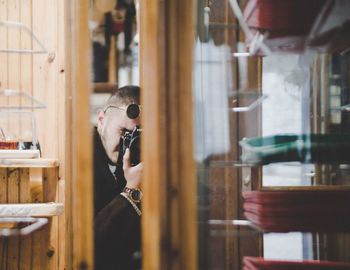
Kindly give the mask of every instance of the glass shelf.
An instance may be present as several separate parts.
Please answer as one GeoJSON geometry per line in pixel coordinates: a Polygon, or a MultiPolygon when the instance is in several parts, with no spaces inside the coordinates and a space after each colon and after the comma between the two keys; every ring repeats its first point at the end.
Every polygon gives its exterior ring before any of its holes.
{"type": "Polygon", "coordinates": [[[208,167],[211,168],[224,168],[241,167],[255,167],[259,166],[259,164],[251,163],[244,163],[241,161],[211,161],[208,163],[208,167]]]}
{"type": "Polygon", "coordinates": [[[234,91],[230,93],[231,104],[230,109],[234,112],[247,112],[251,111],[262,104],[262,103],[268,96],[265,94],[253,91],[245,91],[242,90],[238,91],[234,91]]]}
{"type": "Polygon", "coordinates": [[[41,54],[46,53],[48,52],[44,46],[40,41],[29,28],[22,23],[21,22],[13,21],[0,21],[0,27],[14,28],[18,28],[22,30],[26,33],[39,45],[40,49],[41,50],[27,49],[21,49],[17,48],[11,49],[0,48],[0,52],[9,53],[21,53],[26,54],[24,53],[33,54],[41,54]]]}
{"type": "Polygon", "coordinates": [[[2,99],[0,105],[0,110],[24,110],[41,109],[45,109],[46,105],[45,104],[26,93],[13,89],[5,89],[0,91],[0,98],[2,99]],[[6,103],[8,103],[8,106],[7,104],[3,104],[5,100],[3,99],[6,98],[6,103]]]}
{"type": "Polygon", "coordinates": [[[6,218],[2,217],[1,219],[0,217],[0,236],[6,237],[11,236],[16,236],[18,235],[23,236],[28,235],[39,229],[48,223],[48,219],[47,218],[43,218],[21,217],[16,217],[6,218]]]}
{"type": "Polygon", "coordinates": [[[348,134],[278,134],[280,135],[250,138],[245,138],[240,141],[240,144],[242,148],[242,159],[244,162],[251,163],[265,164],[292,161],[299,161],[305,163],[333,164],[342,163],[346,164],[350,162],[348,151],[350,147],[349,141],[350,137],[348,134]]]}
{"type": "Polygon", "coordinates": [[[239,237],[246,237],[259,235],[263,233],[261,230],[248,220],[223,220],[211,219],[213,220],[208,220],[206,224],[209,225],[209,233],[211,237],[224,237],[228,236],[239,237]]]}
{"type": "Polygon", "coordinates": [[[342,106],[339,108],[342,112],[343,111],[350,112],[350,104],[347,104],[342,106]]]}

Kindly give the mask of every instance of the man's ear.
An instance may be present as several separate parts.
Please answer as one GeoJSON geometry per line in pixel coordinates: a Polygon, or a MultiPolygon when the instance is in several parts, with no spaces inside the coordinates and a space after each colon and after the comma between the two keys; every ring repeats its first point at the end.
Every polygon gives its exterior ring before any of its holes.
{"type": "Polygon", "coordinates": [[[103,127],[105,119],[105,112],[103,110],[99,110],[98,112],[97,119],[97,127],[99,131],[102,127],[103,127]]]}

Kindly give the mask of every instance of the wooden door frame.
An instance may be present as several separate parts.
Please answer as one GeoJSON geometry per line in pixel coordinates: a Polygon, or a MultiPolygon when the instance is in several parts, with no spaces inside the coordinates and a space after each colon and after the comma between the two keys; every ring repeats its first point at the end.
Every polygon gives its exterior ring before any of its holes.
{"type": "Polygon", "coordinates": [[[144,172],[142,186],[145,195],[142,206],[143,214],[142,218],[143,264],[143,270],[186,269],[197,269],[196,187],[196,182],[193,149],[193,133],[192,82],[192,55],[194,39],[194,1],[184,0],[171,1],[141,0],[140,5],[140,73],[142,93],[141,100],[143,110],[142,119],[143,132],[142,157],[144,161],[144,172]]]}
{"type": "Polygon", "coordinates": [[[66,166],[65,170],[66,176],[65,197],[66,234],[65,238],[66,242],[66,263],[67,269],[93,269],[93,193],[92,170],[92,128],[90,122],[90,95],[92,87],[90,72],[91,61],[90,34],[88,27],[89,9],[89,1],[77,0],[65,0],[66,22],[66,80],[67,84],[66,107],[66,129],[65,162],[66,166]]]}
{"type": "MultiPolygon", "coordinates": [[[[143,115],[142,119],[143,135],[142,156],[144,161],[144,174],[142,187],[144,192],[142,226],[143,270],[169,269],[197,269],[196,202],[196,181],[193,154],[192,117],[192,50],[194,39],[194,1],[183,0],[169,1],[144,0],[140,2],[141,18],[141,38],[140,59],[143,115]]],[[[67,24],[67,88],[67,115],[66,128],[67,132],[66,155],[67,185],[66,190],[66,213],[67,269],[93,269],[93,241],[92,168],[92,150],[91,129],[89,121],[89,99],[91,91],[90,68],[89,60],[90,44],[88,26],[89,1],[76,0],[70,1],[66,0],[67,24]]]]}

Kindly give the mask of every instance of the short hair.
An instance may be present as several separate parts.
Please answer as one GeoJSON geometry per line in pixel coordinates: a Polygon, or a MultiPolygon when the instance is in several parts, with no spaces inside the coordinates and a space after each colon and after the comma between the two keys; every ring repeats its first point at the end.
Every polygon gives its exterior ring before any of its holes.
{"type": "Polygon", "coordinates": [[[138,104],[140,104],[140,87],[138,86],[132,85],[128,85],[117,89],[109,98],[106,103],[106,106],[110,105],[123,106],[128,105],[133,103],[138,104]]]}

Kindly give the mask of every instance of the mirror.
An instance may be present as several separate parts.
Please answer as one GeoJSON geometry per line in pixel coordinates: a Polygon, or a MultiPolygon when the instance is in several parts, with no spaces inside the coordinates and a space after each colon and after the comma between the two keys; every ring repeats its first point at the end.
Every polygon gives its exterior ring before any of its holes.
{"type": "Polygon", "coordinates": [[[92,73],[94,85],[94,93],[110,93],[114,88],[129,84],[138,84],[138,30],[137,15],[138,1],[132,0],[94,0],[91,4],[91,14],[90,25],[92,45],[93,60],[92,69],[92,73]]]}

